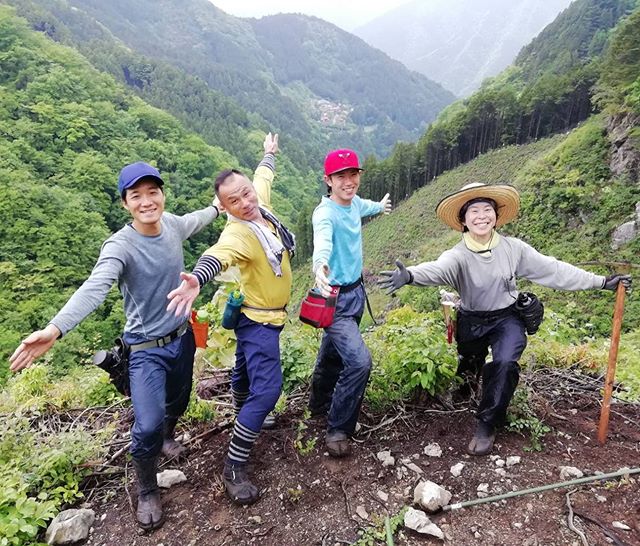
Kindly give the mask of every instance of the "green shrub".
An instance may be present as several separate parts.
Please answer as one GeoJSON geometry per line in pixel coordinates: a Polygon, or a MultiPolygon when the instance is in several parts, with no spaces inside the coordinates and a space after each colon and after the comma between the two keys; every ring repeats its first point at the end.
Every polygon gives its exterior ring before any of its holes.
{"type": "Polygon", "coordinates": [[[36,414],[28,418],[22,414],[18,413],[6,417],[0,433],[0,546],[31,544],[39,531],[57,512],[62,505],[70,504],[83,496],[80,490],[80,483],[90,470],[81,465],[89,460],[99,456],[104,439],[113,432],[109,429],[94,433],[78,428],[71,430],[51,430],[47,425],[46,415],[40,416],[36,414]]]}
{"type": "Polygon", "coordinates": [[[426,392],[432,396],[445,390],[454,378],[457,367],[457,357],[455,345],[447,343],[442,312],[419,313],[407,306],[388,312],[384,324],[367,334],[365,340],[372,353],[374,364],[367,396],[368,401],[374,406],[383,407],[422,391],[426,392]]]}
{"type": "Polygon", "coordinates": [[[284,392],[290,392],[296,387],[307,383],[311,376],[319,348],[319,340],[323,331],[314,329],[296,321],[292,324],[288,324],[283,331],[280,338],[282,371],[283,371],[284,392]]]}

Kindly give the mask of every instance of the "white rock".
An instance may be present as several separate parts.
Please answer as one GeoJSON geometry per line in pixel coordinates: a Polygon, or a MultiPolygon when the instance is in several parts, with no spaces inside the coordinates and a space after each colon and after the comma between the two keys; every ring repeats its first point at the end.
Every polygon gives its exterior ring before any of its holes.
{"type": "Polygon", "coordinates": [[[419,510],[409,508],[405,514],[404,519],[404,525],[408,528],[416,531],[422,534],[426,534],[437,537],[442,540],[444,539],[444,535],[441,529],[431,521],[425,513],[419,510]]]}
{"type": "Polygon", "coordinates": [[[480,498],[484,498],[488,496],[489,487],[489,483],[482,483],[478,485],[477,490],[477,496],[480,498]]]}
{"type": "Polygon", "coordinates": [[[496,468],[495,471],[496,474],[501,477],[506,477],[507,473],[505,469],[503,468],[496,468]]]}
{"type": "Polygon", "coordinates": [[[603,503],[607,501],[607,498],[601,495],[596,495],[595,497],[598,502],[603,503]]]}
{"type": "Polygon", "coordinates": [[[629,526],[621,522],[617,521],[613,521],[612,524],[613,527],[617,529],[628,531],[632,530],[631,529],[629,526]]]}
{"type": "Polygon", "coordinates": [[[501,468],[505,466],[505,462],[504,459],[498,458],[495,462],[496,466],[501,468]]]}
{"type": "Polygon", "coordinates": [[[179,483],[185,482],[187,479],[185,475],[182,471],[175,469],[169,469],[164,471],[157,474],[158,486],[162,488],[169,488],[179,483]]]}
{"type": "Polygon", "coordinates": [[[95,520],[95,512],[90,509],[70,509],[59,513],[50,524],[46,532],[46,540],[47,544],[70,544],[84,540],[88,537],[89,531],[95,520]]]}
{"type": "Polygon", "coordinates": [[[428,481],[422,481],[414,488],[414,503],[419,505],[429,511],[434,512],[448,504],[452,497],[451,493],[434,482],[428,481]]]}
{"type": "Polygon", "coordinates": [[[378,460],[382,462],[382,466],[384,467],[389,466],[393,466],[395,463],[395,458],[390,454],[392,453],[388,450],[384,450],[377,453],[377,456],[378,460]]]}
{"type": "Polygon", "coordinates": [[[500,459],[500,456],[498,455],[490,455],[490,460],[494,462],[499,459],[500,459]]]}
{"type": "Polygon", "coordinates": [[[363,505],[358,505],[355,510],[357,515],[364,520],[366,520],[370,517],[363,505]]]}
{"type": "Polygon", "coordinates": [[[460,462],[455,465],[451,466],[450,471],[451,474],[455,477],[459,477],[466,463],[460,462]]]}
{"type": "Polygon", "coordinates": [[[569,480],[573,478],[579,478],[583,477],[583,472],[576,467],[568,466],[559,466],[560,474],[560,478],[564,480],[569,480]]]}
{"type": "Polygon", "coordinates": [[[377,491],[377,497],[384,502],[387,502],[389,497],[388,494],[382,491],[377,491]]]}
{"type": "Polygon", "coordinates": [[[248,521],[254,523],[258,525],[261,525],[263,520],[262,521],[262,517],[259,515],[254,515],[256,516],[252,516],[248,517],[248,521]]]}
{"type": "Polygon", "coordinates": [[[519,464],[520,464],[521,460],[521,456],[508,456],[506,460],[506,466],[509,467],[519,464]]]}
{"type": "Polygon", "coordinates": [[[403,465],[408,469],[414,472],[419,475],[423,475],[423,470],[417,465],[415,463],[409,462],[404,462],[403,460],[403,465]]]}
{"type": "Polygon", "coordinates": [[[430,457],[441,457],[442,455],[442,449],[438,443],[431,443],[425,447],[423,451],[425,455],[429,456],[430,457]]]}

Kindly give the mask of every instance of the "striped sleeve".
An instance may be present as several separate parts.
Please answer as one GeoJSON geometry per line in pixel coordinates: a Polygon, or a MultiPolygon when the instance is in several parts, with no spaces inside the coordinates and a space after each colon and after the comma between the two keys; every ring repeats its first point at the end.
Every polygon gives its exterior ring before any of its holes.
{"type": "Polygon", "coordinates": [[[222,264],[214,255],[202,255],[192,272],[193,275],[197,277],[200,287],[213,279],[222,269],[222,264]]]}

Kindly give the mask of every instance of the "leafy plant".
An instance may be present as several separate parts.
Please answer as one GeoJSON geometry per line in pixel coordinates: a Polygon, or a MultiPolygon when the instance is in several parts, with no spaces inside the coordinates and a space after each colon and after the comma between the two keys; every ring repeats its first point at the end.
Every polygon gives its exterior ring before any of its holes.
{"type": "Polygon", "coordinates": [[[310,417],[310,412],[307,408],[303,414],[302,418],[299,420],[296,428],[297,432],[294,444],[295,449],[303,456],[310,454],[315,448],[317,441],[317,437],[309,438],[305,438],[305,432],[308,428],[306,422],[310,417]]]}
{"type": "Polygon", "coordinates": [[[432,395],[445,390],[453,379],[457,368],[457,358],[454,346],[447,343],[443,319],[441,312],[420,313],[407,306],[388,312],[384,324],[367,334],[365,341],[371,350],[375,364],[371,379],[371,383],[366,395],[369,402],[376,406],[386,406],[399,399],[403,399],[422,391],[432,395]]]}
{"type": "Polygon", "coordinates": [[[515,393],[510,405],[507,417],[508,424],[507,428],[524,436],[529,435],[529,440],[531,445],[524,448],[527,451],[540,451],[543,449],[542,440],[546,434],[550,432],[551,428],[543,423],[537,416],[531,406],[529,390],[525,387],[520,387],[515,393]]]}
{"type": "Polygon", "coordinates": [[[390,532],[393,537],[404,521],[404,516],[409,507],[403,507],[399,512],[392,516],[383,516],[375,514],[372,515],[373,525],[370,526],[363,530],[359,531],[360,537],[355,543],[355,546],[375,546],[379,544],[388,544],[388,537],[387,526],[390,532]],[[389,522],[387,525],[387,517],[389,522]]]}

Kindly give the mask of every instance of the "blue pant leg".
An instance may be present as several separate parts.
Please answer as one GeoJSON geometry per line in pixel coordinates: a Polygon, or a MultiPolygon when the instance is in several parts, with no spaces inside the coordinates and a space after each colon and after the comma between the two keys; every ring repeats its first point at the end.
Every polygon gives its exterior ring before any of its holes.
{"type": "MultiPolygon", "coordinates": [[[[131,432],[131,444],[130,451],[133,457],[140,459],[147,459],[157,456],[161,450],[163,439],[163,426],[165,414],[167,366],[162,349],[156,348],[133,352],[130,356],[129,365],[131,396],[135,419],[131,432]]],[[[131,343],[141,342],[127,337],[126,342],[131,343]]]]}
{"type": "Polygon", "coordinates": [[[363,313],[365,300],[363,286],[350,292],[339,295],[334,322],[325,331],[342,361],[343,366],[335,386],[331,406],[328,417],[328,431],[340,430],[350,435],[354,432],[371,369],[372,361],[370,353],[365,345],[359,330],[359,323],[363,313]]]}
{"type": "Polygon", "coordinates": [[[334,390],[343,366],[342,360],[331,340],[330,334],[324,331],[320,347],[312,376],[310,393],[309,408],[312,415],[326,415],[331,405],[334,390]]]}
{"type": "Polygon", "coordinates": [[[244,344],[241,342],[236,328],[236,334],[237,342],[235,356],[235,362],[233,370],[232,369],[231,383],[232,390],[239,393],[245,393],[249,392],[249,378],[247,370],[247,360],[244,351],[244,344]]]}
{"type": "Polygon", "coordinates": [[[195,341],[191,329],[188,329],[183,335],[165,347],[172,357],[169,368],[166,384],[166,416],[173,417],[180,417],[186,411],[189,401],[192,387],[193,375],[193,369],[195,350],[195,341]]]}
{"type": "Polygon", "coordinates": [[[494,425],[499,425],[504,422],[508,406],[514,393],[519,380],[519,366],[518,361],[526,347],[527,341],[524,324],[514,313],[496,321],[489,334],[492,351],[492,361],[484,365],[483,372],[483,390],[482,399],[478,408],[477,417],[481,420],[494,425]]]}
{"type": "Polygon", "coordinates": [[[279,336],[283,327],[257,323],[242,315],[236,331],[237,341],[245,357],[247,374],[249,381],[249,395],[238,415],[237,421],[252,431],[257,432],[261,430],[263,422],[268,413],[274,409],[280,395],[283,383],[280,357],[279,336]]]}

